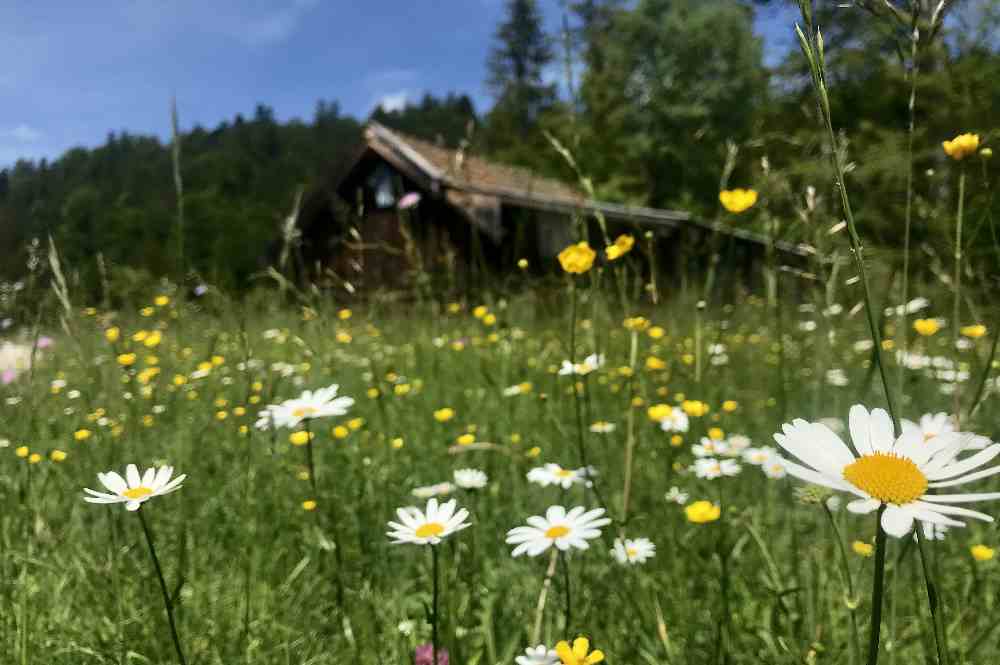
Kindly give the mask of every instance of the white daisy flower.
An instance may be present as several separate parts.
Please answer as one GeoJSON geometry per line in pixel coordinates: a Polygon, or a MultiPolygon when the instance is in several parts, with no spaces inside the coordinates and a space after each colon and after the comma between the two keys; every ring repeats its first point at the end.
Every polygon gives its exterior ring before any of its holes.
{"type": "Polygon", "coordinates": [[[765,464],[772,458],[777,455],[777,450],[770,446],[763,446],[761,447],[749,448],[743,451],[742,458],[744,462],[756,466],[761,466],[765,464]]]}
{"type": "Polygon", "coordinates": [[[590,425],[589,430],[593,433],[607,434],[615,431],[616,427],[614,423],[603,421],[597,421],[590,425]]]}
{"type": "Polygon", "coordinates": [[[767,477],[771,479],[779,479],[784,477],[787,475],[787,471],[784,461],[778,456],[774,456],[760,466],[762,470],[767,477]]]}
{"type": "Polygon", "coordinates": [[[454,489],[454,485],[448,481],[426,486],[415,487],[411,492],[414,497],[424,499],[432,497],[450,494],[454,489]]]}
{"type": "MultiPolygon", "coordinates": [[[[902,435],[929,442],[939,435],[957,431],[954,417],[943,412],[932,414],[924,414],[917,423],[901,418],[902,435]]],[[[966,449],[971,450],[981,450],[993,442],[987,437],[968,432],[959,433],[969,438],[966,449]]]]}
{"type": "Polygon", "coordinates": [[[665,432],[687,432],[689,428],[689,419],[686,413],[680,407],[672,407],[671,413],[659,421],[661,430],[665,432]]]}
{"type": "Polygon", "coordinates": [[[724,476],[734,476],[740,473],[741,467],[736,461],[731,459],[721,460],[711,457],[704,457],[696,460],[693,468],[698,478],[706,479],[715,479],[724,476]]]}
{"type": "Polygon", "coordinates": [[[655,546],[648,538],[639,538],[637,539],[615,539],[614,544],[614,548],[610,551],[618,563],[623,564],[640,564],[655,556],[655,546]]]}
{"type": "Polygon", "coordinates": [[[463,489],[482,489],[488,482],[488,477],[486,473],[477,469],[467,468],[455,470],[453,474],[455,485],[463,489]]]}
{"type": "Polygon", "coordinates": [[[158,469],[149,467],[141,476],[136,465],[128,464],[124,478],[114,471],[98,474],[98,480],[110,493],[99,492],[85,487],[83,491],[89,495],[84,497],[86,502],[102,504],[125,503],[126,510],[133,511],[139,510],[141,504],[153,497],[167,494],[179,489],[186,476],[182,474],[172,480],[173,467],[163,466],[158,469]]]}
{"type": "Polygon", "coordinates": [[[549,508],[544,517],[536,516],[529,517],[527,521],[529,526],[518,526],[507,532],[506,543],[517,545],[511,553],[514,558],[526,553],[534,558],[554,545],[558,550],[565,551],[574,548],[583,550],[589,547],[588,541],[600,537],[600,527],[608,524],[612,521],[604,516],[605,512],[601,507],[588,511],[582,506],[573,507],[568,513],[563,506],[556,505],[549,508]]]}
{"type": "Polygon", "coordinates": [[[692,451],[695,456],[700,457],[712,457],[727,454],[729,449],[728,444],[724,441],[714,440],[707,437],[702,437],[699,444],[692,445],[692,451]]]}
{"type": "Polygon", "coordinates": [[[558,665],[560,660],[555,650],[549,648],[544,645],[536,645],[538,646],[526,648],[524,655],[515,656],[515,661],[516,665],[558,665]]]}
{"type": "Polygon", "coordinates": [[[729,449],[728,454],[736,456],[740,454],[752,445],[752,440],[747,436],[740,434],[734,434],[727,438],[726,441],[729,449]]]}
{"type": "Polygon", "coordinates": [[[681,491],[678,487],[674,486],[665,494],[666,501],[678,504],[679,505],[684,505],[687,501],[689,497],[688,493],[681,491]]]}
{"type": "Polygon", "coordinates": [[[956,457],[968,447],[969,437],[955,432],[941,434],[927,442],[903,435],[895,438],[891,420],[887,412],[881,409],[868,410],[859,404],[850,410],[849,427],[856,454],[835,434],[823,425],[799,419],[783,426],[783,432],[773,435],[779,446],[801,462],[784,461],[788,474],[805,481],[853,494],[858,498],[846,504],[849,511],[865,515],[885,506],[881,519],[881,527],[889,535],[901,537],[909,533],[915,520],[941,525],[964,526],[955,516],[994,522],[992,516],[953,504],[1000,499],[1000,493],[935,494],[927,491],[959,485],[1000,473],[1000,466],[974,471],[1000,454],[1000,445],[992,444],[973,455],[960,460],[956,457]]]}
{"type": "Polygon", "coordinates": [[[313,391],[305,391],[297,398],[289,400],[277,405],[268,405],[259,415],[256,425],[257,429],[267,429],[271,426],[293,428],[299,425],[302,421],[325,417],[345,415],[354,402],[353,398],[344,396],[336,397],[339,385],[333,384],[327,387],[313,391]]]}
{"type": "Polygon", "coordinates": [[[574,364],[567,360],[564,360],[558,373],[560,376],[571,375],[586,375],[602,367],[605,362],[605,358],[604,354],[591,354],[581,362],[574,364]]]}
{"type": "Polygon", "coordinates": [[[470,515],[466,509],[455,510],[457,502],[453,499],[439,505],[437,498],[430,498],[427,503],[425,512],[415,507],[399,508],[396,512],[400,522],[388,522],[388,526],[393,530],[386,533],[393,540],[393,544],[407,543],[423,545],[424,544],[435,545],[440,543],[442,539],[471,525],[466,519],[470,515]]]}
{"type": "Polygon", "coordinates": [[[588,478],[598,474],[594,468],[566,469],[555,463],[548,463],[541,467],[536,467],[530,470],[527,475],[528,480],[544,487],[552,485],[558,485],[564,489],[568,489],[577,483],[590,484],[588,478]]]}

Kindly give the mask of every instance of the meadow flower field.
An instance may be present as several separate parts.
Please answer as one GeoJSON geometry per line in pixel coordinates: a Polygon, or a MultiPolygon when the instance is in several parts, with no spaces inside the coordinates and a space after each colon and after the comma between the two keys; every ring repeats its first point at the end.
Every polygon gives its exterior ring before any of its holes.
{"type": "Polygon", "coordinates": [[[0,664],[247,664],[592,665],[600,662],[656,665],[989,663],[996,661],[1000,492],[994,269],[1000,249],[993,223],[989,133],[958,132],[932,146],[952,184],[940,188],[951,257],[911,249],[915,82],[910,103],[909,165],[902,265],[866,253],[851,204],[846,158],[828,97],[823,34],[812,25],[811,3],[802,2],[798,41],[810,73],[833,186],[795,191],[761,158],[757,181],[729,190],[732,163],[723,175],[716,224],[737,226],[754,217],[767,230],[759,276],[727,279],[719,236],[711,236],[708,261],[692,270],[659,267],[651,230],[611,236],[599,213],[544,267],[522,258],[486,291],[459,290],[454,274],[442,287],[414,261],[407,264],[414,289],[338,300],[314,285],[300,290],[272,268],[278,287],[232,295],[200,282],[182,288],[165,277],[135,301],[105,288],[98,303],[72,291],[51,238],[44,269],[36,241],[30,278],[0,292],[0,664]],[[778,244],[788,216],[805,227],[807,242],[778,244]],[[985,247],[977,263],[962,252],[985,247]]]}
{"type": "MultiPolygon", "coordinates": [[[[795,459],[773,436],[791,429],[813,428],[805,442],[855,435],[853,405],[877,399],[863,318],[848,303],[818,309],[808,302],[787,307],[780,344],[771,307],[757,296],[706,312],[683,300],[624,313],[603,291],[580,288],[571,350],[570,312],[559,292],[524,291],[493,300],[418,303],[407,308],[262,305],[251,311],[212,292],[193,302],[166,290],[129,309],[73,311],[66,330],[2,390],[0,647],[10,663],[174,662],[174,650],[138,512],[151,532],[187,662],[408,663],[431,639],[433,552],[438,575],[438,643],[453,663],[556,662],[555,643],[584,635],[614,663],[851,663],[870,611],[875,522],[846,508],[857,495],[793,479],[786,464],[795,459]],[[143,470],[167,466],[187,478],[164,497],[143,470]],[[456,502],[434,527],[437,505],[456,502]],[[111,505],[89,505],[100,492],[111,505]]],[[[995,527],[959,516],[969,526],[928,530],[926,553],[943,603],[949,647],[958,662],[979,662],[995,649],[995,527]]],[[[939,332],[915,335],[908,357],[890,357],[890,375],[902,372],[907,396],[903,413],[921,445],[947,439],[955,423],[944,417],[958,388],[967,407],[990,353],[990,337],[968,328],[954,351],[946,324],[939,332]]],[[[888,539],[883,647],[888,662],[922,662],[933,650],[918,549],[911,535],[888,539]]],[[[985,436],[969,445],[988,452],[996,400],[989,395],[962,428],[985,436]]],[[[911,328],[932,317],[940,297],[904,316],[911,328]]],[[[998,488],[989,478],[975,483],[976,492],[998,488]]]]}

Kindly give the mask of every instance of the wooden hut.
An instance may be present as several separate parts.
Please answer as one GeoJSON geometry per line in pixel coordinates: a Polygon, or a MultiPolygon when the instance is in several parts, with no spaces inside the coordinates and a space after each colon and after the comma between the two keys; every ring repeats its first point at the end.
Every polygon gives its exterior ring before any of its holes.
{"type": "MultiPolygon", "coordinates": [[[[329,184],[307,195],[299,212],[302,262],[315,278],[315,269],[352,289],[402,286],[414,274],[415,262],[426,275],[446,270],[471,287],[490,275],[513,269],[522,257],[535,269],[553,269],[555,255],[576,237],[574,225],[582,219],[593,226],[591,238],[601,238],[596,222],[598,212],[605,219],[612,239],[617,233],[653,233],[658,265],[668,270],[687,270],[706,259],[704,248],[709,237],[724,246],[724,261],[748,276],[770,243],[765,237],[733,226],[703,222],[684,212],[623,205],[591,200],[575,187],[537,174],[408,136],[372,122],[365,127],[362,144],[329,184]]],[[[776,243],[776,249],[786,255],[803,257],[806,249],[786,243],[776,243]]]]}

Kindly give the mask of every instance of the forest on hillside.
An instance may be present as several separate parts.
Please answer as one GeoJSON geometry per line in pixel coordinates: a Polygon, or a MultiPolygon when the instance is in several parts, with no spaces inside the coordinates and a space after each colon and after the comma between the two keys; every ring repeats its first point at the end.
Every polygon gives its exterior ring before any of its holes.
{"type": "MultiPolygon", "coordinates": [[[[567,3],[564,31],[547,35],[535,0],[507,0],[506,18],[496,29],[486,83],[494,101],[490,109],[477,109],[461,90],[442,98],[429,96],[396,112],[375,108],[370,118],[404,132],[530,168],[572,182],[586,176],[603,200],[689,210],[708,219],[717,215],[720,184],[759,188],[777,220],[751,216],[739,222],[759,226],[777,222],[786,237],[808,236],[799,214],[808,195],[832,207],[835,195],[820,155],[824,149],[806,67],[797,49],[768,65],[761,36],[754,33],[754,14],[767,0],[579,0],[567,3]],[[546,73],[564,66],[570,76],[558,87],[546,73]],[[566,146],[577,162],[576,173],[551,142],[566,146]]],[[[179,250],[190,274],[219,285],[241,287],[262,270],[268,245],[274,242],[300,188],[320,184],[357,145],[364,120],[343,114],[336,101],[320,100],[311,119],[280,123],[265,103],[213,128],[196,127],[179,135],[180,170],[183,182],[184,238],[176,238],[178,204],[169,142],[116,131],[97,149],[73,148],[54,161],[22,161],[0,172],[0,247],[13,248],[15,257],[0,264],[0,278],[16,279],[25,272],[33,239],[54,238],[65,263],[84,284],[95,284],[98,254],[110,275],[176,275],[179,250]]],[[[978,132],[988,146],[999,136],[996,111],[1000,106],[1000,5],[988,0],[948,2],[942,30],[927,30],[930,1],[858,2],[848,7],[836,2],[817,2],[815,21],[825,37],[833,108],[864,234],[890,257],[900,243],[906,195],[908,99],[915,70],[918,103],[914,136],[914,242],[934,261],[934,238],[948,223],[948,193],[954,189],[954,170],[945,169],[941,141],[963,132],[978,132]]],[[[984,212],[971,225],[973,235],[990,233],[983,220],[997,208],[990,186],[970,188],[969,208],[984,212]]],[[[977,184],[996,181],[998,161],[981,159],[968,169],[977,184]]]]}

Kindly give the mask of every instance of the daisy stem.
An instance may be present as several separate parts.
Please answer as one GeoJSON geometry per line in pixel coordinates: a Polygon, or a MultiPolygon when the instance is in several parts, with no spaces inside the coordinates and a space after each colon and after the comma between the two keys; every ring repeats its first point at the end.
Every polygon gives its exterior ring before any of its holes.
{"type": "MultiPolygon", "coordinates": [[[[627,436],[625,452],[625,469],[622,505],[622,537],[624,537],[624,529],[627,525],[632,482],[632,472],[634,449],[636,441],[635,428],[635,409],[630,406],[627,417],[627,436]]],[[[638,332],[634,329],[631,333],[629,368],[633,371],[628,380],[629,391],[628,389],[629,405],[635,396],[635,381],[634,372],[636,365],[638,346],[638,332]]]]}
{"type": "Polygon", "coordinates": [[[919,555],[925,583],[930,613],[932,621],[938,665],[946,665],[946,660],[944,640],[945,639],[943,621],[939,613],[940,607],[940,599],[929,568],[925,551],[922,525],[918,524],[915,529],[919,555]]]}
{"type": "Polygon", "coordinates": [[[539,644],[541,637],[542,623],[547,596],[556,568],[558,557],[558,550],[553,548],[551,552],[550,560],[536,606],[534,626],[532,632],[531,644],[539,644]]]}
{"type": "Polygon", "coordinates": [[[845,545],[833,515],[825,501],[821,503],[829,521],[838,549],[848,594],[848,607],[850,612],[851,632],[851,663],[856,663],[860,661],[860,640],[857,623],[856,608],[856,602],[852,575],[845,545]]]}
{"type": "Polygon", "coordinates": [[[577,443],[586,482],[584,492],[591,491],[596,498],[599,504],[606,510],[604,503],[599,494],[594,480],[591,475],[586,449],[582,408],[580,391],[577,387],[576,360],[576,330],[578,291],[577,282],[573,278],[571,292],[571,314],[570,347],[569,352],[573,373],[571,374],[577,434],[577,443]]]}
{"type": "Polygon", "coordinates": [[[879,653],[879,647],[884,588],[884,584],[886,549],[886,534],[881,525],[881,519],[887,505],[883,503],[876,514],[876,531],[874,572],[873,583],[868,665],[877,665],[879,653]]]}
{"type": "Polygon", "coordinates": [[[570,577],[568,564],[568,560],[564,552],[559,551],[559,558],[561,561],[561,566],[563,573],[564,599],[565,606],[564,611],[564,634],[570,635],[571,615],[571,596],[570,577]]]}
{"type": "Polygon", "coordinates": [[[439,601],[439,554],[436,546],[431,545],[433,586],[432,599],[432,615],[431,619],[432,633],[432,655],[433,665],[438,665],[438,623],[439,601]]]}
{"type": "Polygon", "coordinates": [[[309,418],[303,420],[304,429],[306,433],[306,449],[307,463],[309,478],[314,500],[318,500],[317,493],[317,483],[315,475],[315,471],[314,456],[312,442],[312,436],[309,418]]]}
{"type": "Polygon", "coordinates": [[[158,578],[163,597],[170,630],[172,639],[178,658],[180,665],[186,665],[186,660],[183,653],[175,624],[173,613],[173,606],[156,552],[152,535],[145,518],[143,510],[141,506],[136,511],[139,517],[148,546],[153,564],[158,578]]]}

